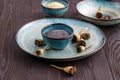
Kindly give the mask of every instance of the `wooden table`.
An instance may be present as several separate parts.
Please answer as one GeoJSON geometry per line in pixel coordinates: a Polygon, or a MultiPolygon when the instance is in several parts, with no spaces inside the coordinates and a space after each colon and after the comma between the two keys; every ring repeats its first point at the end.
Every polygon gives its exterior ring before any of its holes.
{"type": "MultiPolygon", "coordinates": [[[[19,48],[15,40],[15,36],[18,30],[25,24],[29,22],[37,19],[46,18],[47,16],[42,12],[40,4],[41,0],[0,0],[0,80],[120,80],[120,25],[113,26],[109,27],[100,27],[104,32],[106,36],[107,40],[105,46],[95,54],[89,57],[84,59],[71,62],[62,62],[64,63],[58,62],[52,62],[44,61],[40,59],[38,59],[27,54],[19,48]],[[64,66],[73,65],[77,67],[77,71],[76,75],[72,76],[68,75],[67,74],[49,66],[49,64],[54,64],[60,66],[64,66]]],[[[81,0],[69,0],[70,2],[70,7],[69,11],[62,17],[78,19],[79,20],[81,19],[77,10],[75,6],[81,0]]]]}

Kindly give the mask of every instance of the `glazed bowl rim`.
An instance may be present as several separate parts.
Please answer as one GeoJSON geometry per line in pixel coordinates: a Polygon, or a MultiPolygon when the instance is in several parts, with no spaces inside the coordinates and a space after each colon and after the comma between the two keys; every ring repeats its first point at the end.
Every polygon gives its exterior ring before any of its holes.
{"type": "MultiPolygon", "coordinates": [[[[48,25],[42,28],[41,30],[41,34],[45,37],[52,40],[65,40],[70,38],[74,35],[74,31],[73,28],[66,24],[60,23],[55,23],[48,25]],[[43,33],[44,30],[48,28],[53,26],[54,25],[64,25],[72,30],[72,32],[73,33],[69,34],[70,35],[65,38],[59,39],[55,38],[51,38],[45,35],[45,33],[43,33]]],[[[56,28],[55,30],[57,30],[56,28]]],[[[66,30],[65,29],[65,31],[66,31],[66,30]]],[[[67,32],[68,32],[68,31],[67,30],[67,32]]]]}
{"type": "MultiPolygon", "coordinates": [[[[45,0],[42,0],[41,2],[41,6],[42,6],[48,9],[55,10],[59,10],[69,7],[69,1],[68,0],[64,0],[64,2],[68,3],[67,4],[63,6],[66,6],[62,8],[51,8],[47,7],[44,5],[43,4],[45,0]]],[[[53,0],[53,2],[54,2],[54,1],[53,0]]]]}

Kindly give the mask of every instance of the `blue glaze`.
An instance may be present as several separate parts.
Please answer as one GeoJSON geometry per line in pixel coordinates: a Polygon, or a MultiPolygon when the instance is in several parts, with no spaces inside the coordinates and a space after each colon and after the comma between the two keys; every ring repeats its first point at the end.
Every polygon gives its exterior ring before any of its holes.
{"type": "Polygon", "coordinates": [[[104,0],[98,0],[94,1],[82,1],[77,4],[77,7],[76,5],[78,12],[79,10],[80,16],[81,18],[87,21],[97,25],[105,26],[109,26],[113,25],[118,24],[120,23],[120,6],[119,2],[112,2],[104,0]],[[109,20],[100,20],[96,19],[96,15],[95,17],[97,10],[98,12],[98,10],[100,6],[103,13],[103,16],[108,15],[112,18],[109,20]]]}
{"type": "Polygon", "coordinates": [[[43,0],[41,3],[42,9],[47,15],[54,16],[61,16],[65,14],[68,10],[69,6],[69,4],[68,0],[43,0]],[[56,9],[48,8],[45,6],[48,4],[52,2],[58,2],[64,4],[66,6],[63,8],[56,9]]]}
{"type": "Polygon", "coordinates": [[[47,45],[53,48],[58,49],[64,49],[68,44],[69,43],[70,43],[73,37],[73,32],[74,32],[72,28],[67,25],[59,23],[55,23],[55,24],[48,25],[48,26],[43,28],[41,31],[41,32],[43,39],[47,45]],[[52,31],[53,30],[63,30],[67,31],[70,35],[67,37],[63,39],[57,39],[49,38],[44,34],[50,31],[52,31]]]}

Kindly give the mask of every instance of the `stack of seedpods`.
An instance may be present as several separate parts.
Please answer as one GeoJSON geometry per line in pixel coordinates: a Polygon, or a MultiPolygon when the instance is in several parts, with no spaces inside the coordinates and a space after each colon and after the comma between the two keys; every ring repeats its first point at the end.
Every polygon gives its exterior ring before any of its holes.
{"type": "Polygon", "coordinates": [[[103,16],[103,10],[102,12],[101,8],[100,6],[96,14],[96,18],[99,20],[110,20],[111,18],[109,15],[103,16]]]}
{"type": "MultiPolygon", "coordinates": [[[[36,39],[35,41],[35,45],[40,47],[41,46],[45,46],[46,45],[44,41],[41,39],[36,39]]],[[[41,48],[37,50],[36,53],[38,56],[43,54],[45,50],[50,50],[46,48],[41,49],[43,48],[41,48]]]]}
{"type": "Polygon", "coordinates": [[[74,34],[73,38],[72,43],[77,43],[76,47],[78,48],[76,48],[78,53],[83,51],[91,47],[92,45],[87,46],[86,41],[86,40],[90,39],[90,36],[88,28],[83,29],[80,33],[81,34],[74,34]]]}

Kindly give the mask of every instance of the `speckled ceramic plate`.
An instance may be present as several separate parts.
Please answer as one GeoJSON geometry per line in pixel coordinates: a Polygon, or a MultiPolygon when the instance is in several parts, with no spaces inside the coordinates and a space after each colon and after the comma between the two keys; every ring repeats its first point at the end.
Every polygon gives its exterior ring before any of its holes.
{"type": "Polygon", "coordinates": [[[96,25],[107,26],[118,24],[120,23],[120,2],[116,2],[106,1],[98,0],[96,1],[82,1],[78,3],[76,7],[77,7],[78,12],[80,13],[80,17],[89,22],[96,24],[96,25]],[[105,16],[109,16],[112,18],[109,20],[104,20],[100,19],[102,20],[96,18],[96,14],[100,7],[101,7],[101,11],[104,17],[105,16]]]}
{"type": "Polygon", "coordinates": [[[90,55],[91,55],[97,51],[101,48],[102,48],[105,42],[105,40],[106,40],[103,32],[95,26],[91,24],[77,20],[72,19],[60,18],[55,18],[49,19],[51,18],[44,18],[46,19],[42,19],[31,22],[23,26],[18,32],[16,36],[16,39],[17,43],[21,49],[30,54],[39,58],[42,58],[50,60],[59,61],[68,61],[80,59],[84,58],[90,55]],[[81,30],[85,28],[88,28],[90,32],[91,37],[90,39],[86,41],[87,45],[92,45],[92,47],[80,53],[77,53],[75,46],[75,44],[70,43],[65,49],[61,50],[54,50],[46,51],[43,55],[39,56],[38,56],[35,54],[36,50],[40,48],[41,47],[37,47],[34,43],[35,39],[42,38],[41,33],[41,28],[42,28],[47,25],[52,24],[54,23],[63,23],[69,25],[74,29],[74,33],[76,34],[80,33],[81,30]]]}

